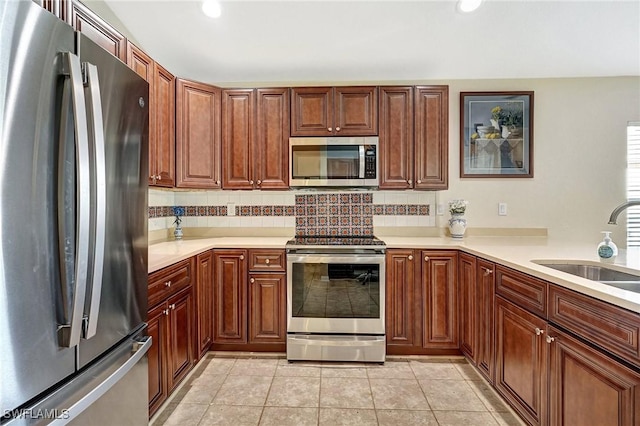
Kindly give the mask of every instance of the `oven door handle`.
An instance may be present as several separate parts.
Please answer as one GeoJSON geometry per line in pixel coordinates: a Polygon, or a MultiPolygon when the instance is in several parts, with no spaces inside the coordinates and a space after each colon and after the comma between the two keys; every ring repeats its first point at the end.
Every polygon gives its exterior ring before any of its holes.
{"type": "Polygon", "coordinates": [[[337,255],[329,254],[301,254],[295,255],[289,254],[287,257],[287,262],[294,263],[323,263],[368,264],[384,264],[385,258],[385,254],[374,254],[370,255],[366,254],[337,255]]]}

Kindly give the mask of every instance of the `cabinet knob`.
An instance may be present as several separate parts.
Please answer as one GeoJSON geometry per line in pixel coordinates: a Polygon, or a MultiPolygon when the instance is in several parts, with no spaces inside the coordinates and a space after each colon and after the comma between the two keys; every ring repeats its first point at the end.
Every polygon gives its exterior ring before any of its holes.
{"type": "Polygon", "coordinates": [[[412,184],[412,180],[408,179],[410,180],[407,180],[407,182],[410,186],[412,184]]]}
{"type": "Polygon", "coordinates": [[[556,340],[555,339],[555,338],[548,335],[546,337],[546,342],[550,344],[551,343],[556,340]]]}
{"type": "Polygon", "coordinates": [[[253,179],[252,181],[251,179],[249,183],[251,184],[249,185],[251,185],[255,184],[254,183],[253,179]]]}
{"type": "Polygon", "coordinates": [[[171,281],[167,281],[166,283],[165,281],[165,286],[167,287],[171,287],[172,283],[171,281]]]}
{"type": "Polygon", "coordinates": [[[328,130],[330,132],[332,132],[333,128],[332,127],[328,127],[327,131],[328,130]]]}
{"type": "Polygon", "coordinates": [[[494,272],[490,269],[482,267],[484,268],[482,268],[484,272],[484,274],[482,275],[486,276],[490,275],[494,272]]]}
{"type": "Polygon", "coordinates": [[[257,180],[256,184],[257,182],[257,185],[261,185],[262,183],[262,181],[261,180],[257,180]]]}
{"type": "Polygon", "coordinates": [[[540,330],[542,329],[536,327],[535,332],[536,335],[539,336],[542,334],[544,334],[544,330],[540,330]]]}
{"type": "Polygon", "coordinates": [[[176,306],[175,304],[171,304],[170,306],[169,304],[169,308],[172,310],[175,310],[176,306]]]}
{"type": "Polygon", "coordinates": [[[336,127],[336,131],[338,132],[342,129],[339,127],[340,126],[336,127]]]}
{"type": "Polygon", "coordinates": [[[265,259],[265,264],[270,264],[270,259],[266,258],[268,259],[265,259]]]}
{"type": "Polygon", "coordinates": [[[161,179],[161,175],[157,175],[156,177],[159,182],[161,179]]]}
{"type": "Polygon", "coordinates": [[[216,185],[220,185],[220,180],[216,180],[215,183],[216,185]]]}
{"type": "Polygon", "coordinates": [[[240,257],[240,260],[244,260],[244,255],[240,255],[239,259],[240,257]]]}
{"type": "Polygon", "coordinates": [[[255,281],[255,279],[254,278],[250,278],[250,283],[254,283],[255,281]]]}
{"type": "Polygon", "coordinates": [[[413,260],[413,255],[409,255],[408,258],[409,261],[413,260]]]}
{"type": "Polygon", "coordinates": [[[170,315],[169,314],[169,310],[166,309],[161,312],[166,316],[170,315]]]}
{"type": "Polygon", "coordinates": [[[423,182],[421,180],[417,180],[417,184],[421,184],[423,182]]]}
{"type": "Polygon", "coordinates": [[[425,256],[424,259],[425,261],[429,261],[429,257],[427,256],[425,256]]]}

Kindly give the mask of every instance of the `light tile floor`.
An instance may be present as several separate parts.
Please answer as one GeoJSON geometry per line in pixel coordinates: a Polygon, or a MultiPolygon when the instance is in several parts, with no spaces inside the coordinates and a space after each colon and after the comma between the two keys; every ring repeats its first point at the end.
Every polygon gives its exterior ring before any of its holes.
{"type": "Polygon", "coordinates": [[[300,426],[307,425],[395,425],[523,425],[483,379],[464,359],[432,358],[387,361],[384,365],[355,363],[301,362],[289,363],[283,358],[230,358],[213,353],[204,358],[172,398],[152,420],[154,426],[193,425],[231,425],[235,426],[254,425],[300,426]]]}

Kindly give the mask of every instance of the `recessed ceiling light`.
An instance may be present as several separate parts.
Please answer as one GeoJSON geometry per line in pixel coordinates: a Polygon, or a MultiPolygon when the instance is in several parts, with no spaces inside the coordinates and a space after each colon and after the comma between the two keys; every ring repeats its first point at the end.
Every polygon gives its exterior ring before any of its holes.
{"type": "Polygon", "coordinates": [[[205,15],[212,18],[217,18],[221,16],[222,9],[219,1],[213,0],[205,0],[202,4],[202,10],[205,15]]]}
{"type": "Polygon", "coordinates": [[[483,0],[459,0],[458,3],[458,10],[465,13],[474,11],[475,10],[481,5],[482,1],[483,0]]]}

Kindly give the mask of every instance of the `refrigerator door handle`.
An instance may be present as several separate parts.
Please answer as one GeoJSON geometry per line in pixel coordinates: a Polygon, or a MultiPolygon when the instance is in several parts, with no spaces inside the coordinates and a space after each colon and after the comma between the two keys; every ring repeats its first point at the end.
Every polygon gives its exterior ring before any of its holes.
{"type": "Polygon", "coordinates": [[[83,311],[86,291],[89,253],[90,209],[90,195],[89,146],[86,116],[86,108],[83,92],[82,73],[79,57],[69,52],[63,52],[62,57],[62,73],[70,78],[65,80],[62,102],[60,142],[60,160],[58,194],[58,218],[62,297],[64,308],[64,320],[58,326],[58,339],[61,347],[73,347],[79,344],[83,322],[83,311]],[[69,102],[73,112],[75,156],[77,170],[70,166],[73,162],[73,154],[66,149],[67,144],[69,117],[69,102]],[[75,181],[75,194],[70,187],[75,181]]]}
{"type": "Polygon", "coordinates": [[[91,226],[93,247],[92,269],[89,276],[88,298],[90,298],[88,309],[85,309],[85,314],[88,319],[83,337],[87,340],[96,334],[99,313],[102,285],[104,261],[106,216],[106,170],[105,147],[102,107],[97,67],[89,63],[82,63],[87,87],[88,115],[91,132],[89,132],[93,140],[89,145],[92,151],[92,208],[91,226]]]}

